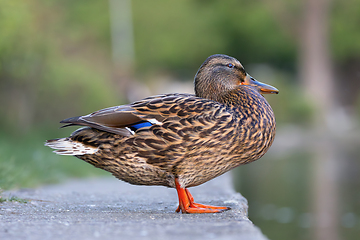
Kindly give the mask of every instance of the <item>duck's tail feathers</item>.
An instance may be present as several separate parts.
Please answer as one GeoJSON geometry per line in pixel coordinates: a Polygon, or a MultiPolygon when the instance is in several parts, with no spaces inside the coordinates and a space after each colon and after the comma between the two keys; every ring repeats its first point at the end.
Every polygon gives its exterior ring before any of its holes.
{"type": "Polygon", "coordinates": [[[47,140],[44,145],[47,146],[53,149],[55,149],[54,153],[61,155],[74,155],[72,156],[79,155],[92,154],[96,153],[99,149],[98,147],[90,146],[91,145],[86,145],[83,143],[71,140],[70,138],[61,138],[57,139],[47,140]]]}

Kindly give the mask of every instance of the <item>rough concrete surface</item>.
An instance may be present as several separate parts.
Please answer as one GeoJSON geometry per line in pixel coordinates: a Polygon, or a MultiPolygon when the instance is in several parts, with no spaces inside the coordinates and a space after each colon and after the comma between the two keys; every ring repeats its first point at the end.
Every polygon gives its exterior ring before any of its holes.
{"type": "Polygon", "coordinates": [[[198,187],[190,188],[191,192],[197,202],[205,204],[228,206],[233,208],[229,211],[215,214],[181,214],[175,212],[178,202],[176,190],[164,187],[134,186],[120,181],[114,178],[107,178],[76,180],[72,180],[63,184],[46,186],[35,189],[24,189],[2,193],[3,197],[15,196],[21,198],[29,199],[29,203],[9,202],[0,203],[0,240],[27,239],[36,240],[50,239],[54,240],[61,239],[129,239],[133,240],[142,239],[169,239],[173,240],[182,239],[189,239],[193,240],[202,239],[239,239],[258,240],[267,239],[258,228],[254,226],[247,217],[247,200],[233,190],[230,175],[225,175],[198,187]]]}

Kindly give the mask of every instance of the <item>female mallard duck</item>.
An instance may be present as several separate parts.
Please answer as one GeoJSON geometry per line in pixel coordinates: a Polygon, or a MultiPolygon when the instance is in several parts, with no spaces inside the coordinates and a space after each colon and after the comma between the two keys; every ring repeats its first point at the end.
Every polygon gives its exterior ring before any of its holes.
{"type": "Polygon", "coordinates": [[[176,188],[179,199],[179,206],[176,212],[189,213],[209,213],[220,212],[230,209],[226,207],[218,207],[194,203],[194,199],[187,188],[202,184],[240,165],[255,161],[266,153],[273,141],[275,133],[275,119],[271,107],[262,95],[264,93],[279,93],[276,88],[259,82],[246,73],[240,62],[234,58],[224,55],[211,55],[200,67],[195,77],[195,94],[168,94],[149,97],[130,104],[103,109],[85,116],[75,117],[61,121],[65,126],[76,125],[86,126],[75,131],[67,138],[48,140],[45,145],[55,149],[55,153],[62,155],[73,155],[97,167],[110,172],[116,177],[132,184],[143,185],[161,185],[176,188]]]}

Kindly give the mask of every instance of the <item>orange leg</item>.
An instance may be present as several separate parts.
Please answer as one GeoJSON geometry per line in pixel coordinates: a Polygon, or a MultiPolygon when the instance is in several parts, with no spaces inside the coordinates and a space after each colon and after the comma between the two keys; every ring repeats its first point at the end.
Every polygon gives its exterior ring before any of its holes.
{"type": "Polygon", "coordinates": [[[177,209],[176,208],[176,212],[180,212],[180,209],[182,213],[216,213],[225,211],[231,209],[228,207],[220,207],[195,203],[194,204],[194,199],[190,193],[188,189],[184,188],[181,187],[178,181],[178,179],[175,179],[176,189],[178,194],[179,200],[179,205],[177,209]]]}

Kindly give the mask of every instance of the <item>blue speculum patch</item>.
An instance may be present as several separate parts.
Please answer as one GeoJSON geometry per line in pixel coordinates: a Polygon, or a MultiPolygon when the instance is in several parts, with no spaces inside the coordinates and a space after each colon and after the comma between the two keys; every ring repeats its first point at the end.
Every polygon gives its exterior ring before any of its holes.
{"type": "Polygon", "coordinates": [[[142,123],[135,124],[131,126],[130,127],[131,130],[135,131],[139,129],[145,127],[149,127],[153,125],[149,122],[140,122],[142,123]]]}

